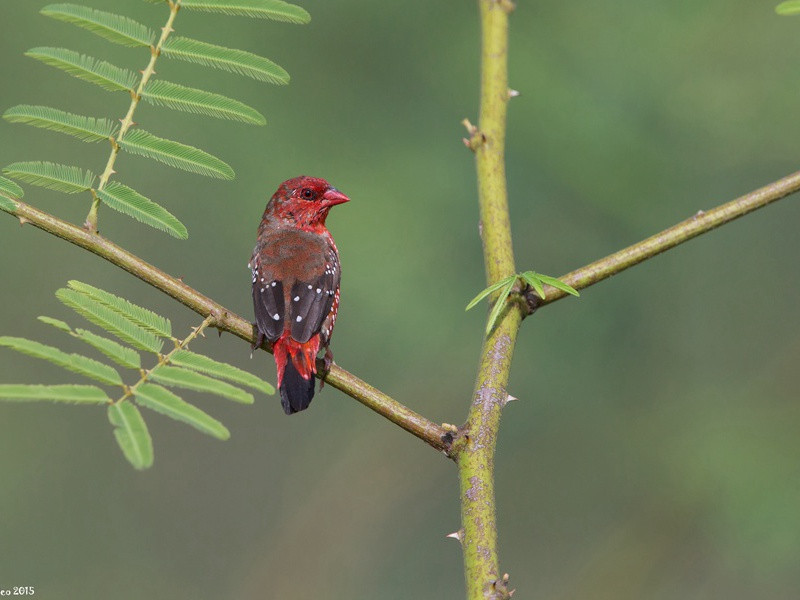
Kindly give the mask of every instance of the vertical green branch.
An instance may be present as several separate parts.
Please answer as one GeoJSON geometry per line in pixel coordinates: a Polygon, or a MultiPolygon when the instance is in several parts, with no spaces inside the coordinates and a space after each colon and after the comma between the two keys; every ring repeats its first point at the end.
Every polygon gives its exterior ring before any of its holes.
{"type": "MultiPolygon", "coordinates": [[[[121,126],[116,138],[111,140],[111,150],[104,170],[100,177],[97,189],[98,191],[104,189],[110,178],[114,173],[114,167],[120,148],[117,142],[121,140],[134,123],[133,116],[140,100],[142,92],[155,71],[155,65],[164,43],[173,31],[173,24],[180,6],[180,2],[169,1],[170,14],[156,45],[151,47],[151,57],[148,64],[142,73],[138,86],[131,94],[131,102],[125,116],[121,121],[121,126]]],[[[100,199],[93,191],[94,197],[91,208],[86,220],[86,226],[90,232],[97,233],[97,216],[100,199]]]]}
{"type": "MultiPolygon", "coordinates": [[[[509,303],[509,309],[502,312],[496,326],[488,333],[483,346],[475,389],[467,421],[461,430],[456,457],[459,471],[462,526],[461,542],[463,547],[467,595],[469,600],[509,598],[508,579],[501,576],[498,553],[494,485],[494,456],[501,411],[508,396],[506,389],[516,336],[523,316],[515,303],[509,303]]],[[[470,131],[472,138],[467,145],[475,151],[479,196],[481,231],[487,280],[490,284],[515,273],[507,195],[504,156],[507,104],[509,97],[507,73],[508,15],[514,5],[506,0],[479,0],[482,37],[481,72],[481,101],[478,127],[470,131]]]]}

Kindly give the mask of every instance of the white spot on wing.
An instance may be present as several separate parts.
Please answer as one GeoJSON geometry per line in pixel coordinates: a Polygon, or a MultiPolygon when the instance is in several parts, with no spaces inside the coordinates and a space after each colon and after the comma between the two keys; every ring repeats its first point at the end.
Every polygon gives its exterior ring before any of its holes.
{"type": "Polygon", "coordinates": [[[297,315],[296,320],[297,322],[301,322],[302,320],[302,316],[297,315]]]}
{"type": "Polygon", "coordinates": [[[278,320],[280,319],[280,315],[277,313],[273,315],[273,319],[277,321],[278,320]]]}

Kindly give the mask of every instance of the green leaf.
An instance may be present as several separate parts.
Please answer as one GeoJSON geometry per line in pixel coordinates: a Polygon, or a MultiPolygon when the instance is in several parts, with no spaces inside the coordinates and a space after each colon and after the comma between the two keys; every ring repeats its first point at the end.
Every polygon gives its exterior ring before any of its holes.
{"type": "Polygon", "coordinates": [[[75,280],[69,280],[68,284],[69,288],[87,296],[111,309],[133,323],[157,335],[167,338],[172,338],[171,322],[166,318],[152,311],[103,290],[75,280]]]}
{"type": "Polygon", "coordinates": [[[218,158],[199,149],[173,141],[160,138],[143,130],[133,130],[122,139],[118,140],[118,144],[126,151],[156,160],[173,167],[207,176],[229,180],[234,178],[235,174],[230,166],[218,158]]]}
{"type": "Polygon", "coordinates": [[[800,14],[800,0],[789,0],[779,4],[775,10],[777,14],[782,15],[791,15],[800,14]]]}
{"type": "Polygon", "coordinates": [[[185,9],[219,13],[234,16],[244,16],[267,19],[298,24],[307,24],[310,20],[310,15],[301,7],[278,0],[182,0],[181,5],[185,9]]]}
{"type": "Polygon", "coordinates": [[[90,345],[103,354],[118,364],[126,368],[137,369],[141,369],[141,356],[134,350],[102,336],[97,335],[87,330],[81,329],[75,329],[75,336],[90,345]]]}
{"type": "Polygon", "coordinates": [[[0,195],[0,210],[14,214],[17,209],[18,205],[15,201],[0,195]]]}
{"type": "Polygon", "coordinates": [[[544,283],[563,291],[574,296],[580,296],[579,292],[575,289],[562,281],[556,278],[536,273],[536,277],[544,283]]]}
{"type": "Polygon", "coordinates": [[[174,367],[159,365],[150,372],[150,377],[154,380],[169,386],[216,394],[234,401],[246,404],[252,404],[254,400],[252,395],[234,386],[190,370],[174,367]]]}
{"type": "Polygon", "coordinates": [[[24,354],[45,360],[66,369],[109,385],[124,386],[123,382],[118,373],[114,368],[93,359],[74,353],[68,354],[56,348],[29,339],[6,336],[0,336],[0,346],[5,346],[24,354]]]}
{"type": "Polygon", "coordinates": [[[154,384],[142,383],[133,390],[138,404],[174,419],[186,423],[202,432],[221,440],[228,440],[231,434],[224,425],[203,411],[186,402],[172,392],[161,386],[154,384]]]}
{"type": "Polygon", "coordinates": [[[123,401],[108,406],[108,420],[114,427],[114,434],[117,442],[127,460],[137,469],[142,470],[150,467],[153,462],[153,452],[152,441],[147,427],[138,409],[131,402],[123,401]]]}
{"type": "Polygon", "coordinates": [[[19,105],[10,108],[3,114],[3,118],[11,122],[22,123],[67,134],[88,142],[95,142],[109,139],[116,132],[116,127],[111,121],[102,118],[98,119],[77,115],[46,106],[26,105],[19,105]]]}
{"type": "Polygon", "coordinates": [[[88,191],[93,186],[95,175],[91,172],[78,167],[38,161],[12,163],[3,169],[3,173],[8,176],[38,186],[70,194],[88,191]]]}
{"type": "Polygon", "coordinates": [[[162,47],[162,55],[227,71],[250,77],[257,80],[277,84],[287,84],[290,78],[287,72],[282,68],[268,59],[246,51],[224,47],[184,37],[169,37],[162,47]]]}
{"type": "Polygon", "coordinates": [[[136,84],[136,75],[132,72],[115,66],[107,62],[95,59],[64,48],[38,47],[28,51],[24,54],[64,71],[78,78],[95,84],[107,90],[112,91],[132,90],[136,84]]]}
{"type": "Polygon", "coordinates": [[[40,12],[46,16],[74,24],[90,31],[112,42],[131,47],[152,45],[154,40],[154,34],[145,26],[129,18],[79,5],[63,3],[45,6],[40,12]]]}
{"type": "Polygon", "coordinates": [[[490,333],[494,326],[502,310],[506,304],[506,301],[516,281],[517,277],[515,275],[503,290],[497,299],[490,314],[487,322],[486,335],[490,333]]]}
{"type": "Polygon", "coordinates": [[[512,282],[516,280],[516,275],[510,276],[496,282],[483,290],[466,306],[465,311],[469,310],[479,303],[481,300],[495,291],[507,285],[510,281],[512,282]]]}
{"type": "Polygon", "coordinates": [[[96,191],[97,196],[109,207],[152,227],[166,232],[179,239],[187,239],[188,233],[185,226],[175,217],[165,209],[132,189],[122,184],[112,181],[106,185],[104,189],[96,191]]]}
{"type": "Polygon", "coordinates": [[[274,394],[274,387],[267,382],[248,372],[226,363],[214,360],[204,355],[181,349],[172,353],[169,360],[171,364],[207,374],[211,376],[242,384],[267,394],[274,394]]]}
{"type": "Polygon", "coordinates": [[[71,327],[65,322],[58,319],[53,318],[45,316],[39,316],[37,319],[56,328],[67,333],[72,333],[71,327]]]}
{"type": "Polygon", "coordinates": [[[164,343],[152,333],[133,323],[115,311],[89,297],[73,290],[63,288],[56,291],[56,296],[60,301],[74,310],[91,322],[108,331],[123,341],[141,350],[158,354],[164,343]]]}
{"type": "Polygon", "coordinates": [[[522,274],[522,277],[526,283],[533,287],[535,291],[542,299],[546,298],[543,286],[541,281],[538,277],[536,273],[532,271],[527,271],[522,274]]]}
{"type": "Polygon", "coordinates": [[[16,212],[18,205],[15,201],[0,195],[0,210],[10,213],[14,214],[16,212]]]}
{"type": "Polygon", "coordinates": [[[153,104],[196,114],[201,114],[217,118],[235,120],[258,125],[266,125],[266,120],[259,112],[243,103],[225,96],[183,86],[166,81],[156,80],[148,84],[142,93],[142,98],[153,104]]]}
{"type": "Polygon", "coordinates": [[[18,401],[35,401],[40,400],[84,404],[104,404],[111,401],[102,389],[95,386],[85,385],[35,385],[13,384],[1,384],[0,389],[0,399],[18,401]]]}
{"type": "MultiPolygon", "coordinates": [[[[0,195],[7,196],[11,198],[22,198],[24,195],[24,191],[14,182],[10,180],[0,176],[0,195]]],[[[16,204],[14,204],[14,208],[16,208],[16,204]]]]}

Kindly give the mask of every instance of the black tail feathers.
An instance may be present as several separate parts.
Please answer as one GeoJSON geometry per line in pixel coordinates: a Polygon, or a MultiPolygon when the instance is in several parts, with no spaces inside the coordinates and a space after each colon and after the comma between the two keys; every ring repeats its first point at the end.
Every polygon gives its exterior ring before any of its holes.
{"type": "Polygon", "coordinates": [[[281,397],[281,404],[287,416],[306,409],[310,404],[313,398],[315,390],[315,380],[313,376],[307,380],[297,371],[290,358],[286,364],[281,385],[279,389],[281,397]]]}

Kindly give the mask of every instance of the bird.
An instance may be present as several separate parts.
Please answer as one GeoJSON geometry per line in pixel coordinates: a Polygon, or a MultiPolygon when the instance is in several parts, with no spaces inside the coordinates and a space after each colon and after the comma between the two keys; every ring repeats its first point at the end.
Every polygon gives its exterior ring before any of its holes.
{"type": "Polygon", "coordinates": [[[255,318],[256,347],[260,347],[265,339],[271,343],[277,370],[277,380],[282,406],[286,414],[293,414],[307,409],[314,395],[314,376],[316,372],[316,357],[321,349],[325,349],[324,365],[327,372],[333,363],[333,356],[329,346],[339,307],[341,271],[338,249],[326,225],[326,219],[331,207],[350,201],[347,196],[329,184],[325,179],[307,176],[299,176],[283,182],[268,202],[257,231],[256,243],[248,266],[252,273],[252,294],[255,318]]]}

